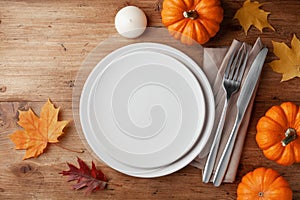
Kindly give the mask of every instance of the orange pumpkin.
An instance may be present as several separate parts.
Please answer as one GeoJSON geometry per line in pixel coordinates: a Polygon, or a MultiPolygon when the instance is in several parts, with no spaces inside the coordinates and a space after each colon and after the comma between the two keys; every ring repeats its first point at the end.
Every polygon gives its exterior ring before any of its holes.
{"type": "Polygon", "coordinates": [[[261,167],[254,170],[245,175],[242,179],[238,186],[237,191],[237,200],[254,200],[258,199],[263,200],[279,199],[286,200],[292,200],[292,191],[287,181],[274,170],[270,168],[265,168],[261,167]]]}
{"type": "Polygon", "coordinates": [[[220,0],[164,0],[161,14],[162,18],[162,23],[167,27],[169,31],[176,39],[180,39],[182,43],[190,45],[195,41],[201,44],[205,43],[219,31],[220,25],[223,19],[223,10],[221,6],[220,0]]]}
{"type": "Polygon", "coordinates": [[[263,151],[264,154],[268,159],[273,160],[279,164],[286,166],[290,165],[296,162],[300,162],[300,136],[299,138],[300,130],[300,111],[299,107],[293,103],[289,102],[285,102],[278,106],[273,106],[266,112],[265,116],[261,117],[257,124],[257,128],[256,141],[258,145],[263,151]]]}

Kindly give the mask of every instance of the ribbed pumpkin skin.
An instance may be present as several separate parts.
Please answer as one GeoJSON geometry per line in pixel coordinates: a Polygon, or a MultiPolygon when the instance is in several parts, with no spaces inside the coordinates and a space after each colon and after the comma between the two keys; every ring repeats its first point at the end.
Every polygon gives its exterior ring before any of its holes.
{"type": "Polygon", "coordinates": [[[288,183],[279,173],[274,170],[270,168],[265,168],[261,167],[254,170],[245,175],[242,179],[238,186],[237,191],[237,200],[291,200],[293,195],[292,196],[292,191],[288,183]]]}
{"type": "Polygon", "coordinates": [[[223,10],[221,6],[220,0],[163,0],[163,8],[161,14],[162,18],[162,22],[168,29],[171,34],[177,39],[181,40],[182,43],[190,45],[195,41],[201,44],[205,43],[219,31],[220,25],[223,19],[223,10]],[[194,10],[198,13],[198,17],[195,19],[186,18],[182,13],[190,11],[194,10]]]}
{"type": "Polygon", "coordinates": [[[293,103],[289,102],[285,102],[278,106],[274,106],[269,109],[264,116],[260,118],[256,127],[257,131],[256,137],[256,141],[260,149],[262,149],[265,157],[276,162],[281,165],[287,166],[292,164],[296,162],[300,162],[300,111],[299,107],[293,103]],[[292,128],[296,131],[297,135],[296,139],[284,147],[281,142],[285,137],[285,133],[288,128],[292,128]]]}

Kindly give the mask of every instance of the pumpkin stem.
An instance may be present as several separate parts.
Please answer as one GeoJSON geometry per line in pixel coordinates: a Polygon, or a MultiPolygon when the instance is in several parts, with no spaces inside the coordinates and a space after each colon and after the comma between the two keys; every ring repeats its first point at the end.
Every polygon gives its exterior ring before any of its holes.
{"type": "Polygon", "coordinates": [[[193,19],[193,20],[198,18],[199,16],[199,15],[196,10],[190,10],[188,11],[184,11],[183,14],[184,17],[187,18],[193,19]]]}
{"type": "Polygon", "coordinates": [[[281,140],[282,146],[287,146],[290,142],[294,141],[297,137],[297,133],[295,129],[293,128],[288,128],[285,133],[285,137],[286,136],[282,141],[281,140]]]}
{"type": "Polygon", "coordinates": [[[260,197],[264,197],[264,192],[259,192],[258,195],[260,197]]]}

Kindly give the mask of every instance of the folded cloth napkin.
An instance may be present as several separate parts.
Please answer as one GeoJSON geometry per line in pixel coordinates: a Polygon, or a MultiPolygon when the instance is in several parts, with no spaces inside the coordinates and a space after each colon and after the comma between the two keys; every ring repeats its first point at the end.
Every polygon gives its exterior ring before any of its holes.
{"type": "MultiPolygon", "coordinates": [[[[215,100],[215,121],[210,138],[205,148],[201,153],[191,164],[192,165],[197,167],[203,169],[215,134],[224,104],[225,100],[225,92],[222,85],[223,83],[223,75],[229,59],[235,49],[240,47],[243,43],[236,40],[234,40],[229,48],[204,48],[203,65],[203,71],[205,72],[210,83],[214,94],[215,100]]],[[[250,118],[255,96],[257,89],[257,85],[256,88],[243,119],[243,121],[240,127],[232,156],[223,182],[233,182],[235,179],[237,170],[241,155],[246,134],[250,118]]],[[[220,145],[214,168],[215,169],[222,153],[224,149],[230,133],[233,127],[236,115],[236,102],[238,98],[240,90],[232,96],[228,106],[227,112],[220,145]]],[[[264,47],[259,37],[252,48],[248,43],[246,46],[250,51],[247,64],[246,70],[244,75],[243,80],[244,81],[247,74],[252,63],[260,51],[264,47]]],[[[243,86],[243,81],[241,86],[243,86]]]]}

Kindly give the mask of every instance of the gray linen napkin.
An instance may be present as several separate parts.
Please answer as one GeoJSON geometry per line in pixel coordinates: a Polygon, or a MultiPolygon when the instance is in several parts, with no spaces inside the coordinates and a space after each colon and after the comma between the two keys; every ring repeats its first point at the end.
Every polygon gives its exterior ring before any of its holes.
{"type": "MultiPolygon", "coordinates": [[[[222,85],[223,75],[228,61],[231,54],[233,53],[234,49],[240,47],[243,43],[236,40],[234,40],[229,48],[204,48],[203,72],[205,72],[212,87],[215,99],[215,109],[216,107],[215,121],[211,136],[205,148],[201,153],[191,164],[201,169],[204,167],[218,124],[224,104],[225,100],[225,92],[222,85]]],[[[247,109],[246,113],[241,124],[236,142],[229,166],[224,179],[223,182],[233,182],[235,178],[242,151],[245,138],[250,118],[255,96],[257,89],[256,85],[256,89],[247,109]]],[[[236,114],[236,102],[239,95],[239,92],[232,96],[228,106],[225,124],[223,129],[222,138],[219,149],[217,157],[216,162],[217,163],[220,158],[233,126],[235,120],[236,114]]],[[[259,37],[253,46],[253,47],[247,44],[246,46],[250,51],[247,66],[243,80],[244,81],[247,74],[252,63],[259,52],[263,47],[263,45],[259,37]]],[[[214,168],[218,165],[216,163],[214,168]]],[[[243,86],[243,81],[241,86],[243,86]]]]}

